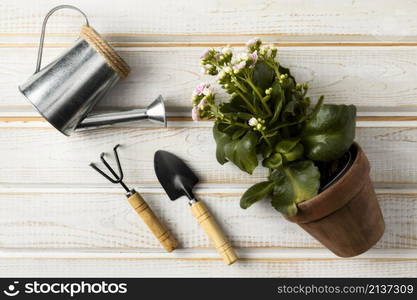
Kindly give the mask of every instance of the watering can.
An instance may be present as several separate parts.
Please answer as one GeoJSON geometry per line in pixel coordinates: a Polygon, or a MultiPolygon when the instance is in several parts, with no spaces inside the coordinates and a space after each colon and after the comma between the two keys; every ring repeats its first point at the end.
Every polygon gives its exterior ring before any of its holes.
{"type": "Polygon", "coordinates": [[[86,14],[76,7],[69,5],[60,5],[49,11],[44,20],[39,45],[36,69],[34,74],[23,84],[18,87],[20,91],[35,107],[44,118],[57,129],[67,136],[78,130],[88,129],[111,125],[117,123],[141,120],[149,120],[166,126],[165,108],[162,96],[157,97],[147,108],[123,111],[89,114],[94,107],[121,78],[126,78],[130,71],[130,67],[126,63],[110,45],[90,26],[86,14]],[[41,69],[42,54],[47,21],[54,12],[63,8],[75,10],[82,14],[85,19],[85,24],[81,29],[80,36],[74,44],[55,60],[41,69]]]}

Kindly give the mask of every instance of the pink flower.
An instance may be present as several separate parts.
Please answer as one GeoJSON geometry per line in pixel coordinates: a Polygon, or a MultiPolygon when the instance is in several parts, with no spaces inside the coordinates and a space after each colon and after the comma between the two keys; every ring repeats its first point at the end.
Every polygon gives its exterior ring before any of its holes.
{"type": "Polygon", "coordinates": [[[201,119],[199,112],[199,106],[195,106],[194,108],[193,106],[192,113],[192,119],[195,121],[200,121],[201,119]]]}
{"type": "Polygon", "coordinates": [[[210,49],[205,50],[201,55],[200,58],[203,60],[207,58],[208,58],[210,51],[210,49]]]}
{"type": "Polygon", "coordinates": [[[253,65],[256,64],[257,60],[258,60],[258,56],[257,51],[255,51],[249,55],[252,59],[253,61],[253,65]]]}
{"type": "Polygon", "coordinates": [[[254,38],[248,41],[246,44],[247,47],[251,47],[257,44],[259,40],[259,38],[255,37],[257,38],[254,38]]]}
{"type": "Polygon", "coordinates": [[[233,66],[233,69],[237,71],[238,71],[246,67],[246,61],[241,61],[241,62],[233,66]]]}
{"type": "Polygon", "coordinates": [[[209,86],[207,86],[203,89],[202,94],[206,96],[207,96],[211,94],[213,94],[213,88],[209,86]]]}
{"type": "Polygon", "coordinates": [[[203,98],[197,106],[199,108],[200,108],[204,107],[207,103],[206,99],[203,98]]]}
{"type": "Polygon", "coordinates": [[[201,73],[206,74],[210,73],[209,72],[210,66],[206,65],[203,65],[201,68],[201,73]]]}
{"type": "Polygon", "coordinates": [[[206,84],[205,83],[201,83],[194,89],[193,94],[193,96],[200,96],[203,92],[206,87],[206,84]]]}

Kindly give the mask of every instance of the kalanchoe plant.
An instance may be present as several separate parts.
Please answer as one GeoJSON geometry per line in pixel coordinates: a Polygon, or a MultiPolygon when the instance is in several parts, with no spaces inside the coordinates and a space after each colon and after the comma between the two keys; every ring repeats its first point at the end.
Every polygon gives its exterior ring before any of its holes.
{"type": "Polygon", "coordinates": [[[217,76],[217,83],[231,96],[227,102],[217,103],[212,87],[208,84],[199,84],[194,91],[192,98],[193,103],[192,116],[194,120],[207,119],[214,119],[213,134],[217,145],[216,156],[220,165],[230,161],[242,170],[251,174],[261,161],[263,166],[269,169],[269,174],[267,179],[252,186],[243,195],[240,202],[241,208],[247,208],[257,201],[270,197],[273,207],[284,214],[291,216],[297,214],[297,204],[315,196],[319,192],[321,175],[318,166],[337,160],[348,151],[354,140],[356,110],[355,106],[324,104],[322,96],[313,107],[307,94],[308,88],[307,83],[299,84],[291,74],[290,70],[280,65],[276,58],[278,49],[273,46],[263,46],[259,39],[253,39],[246,44],[247,52],[235,56],[229,46],[220,50],[209,49],[201,57],[202,70],[206,74],[217,76]]]}

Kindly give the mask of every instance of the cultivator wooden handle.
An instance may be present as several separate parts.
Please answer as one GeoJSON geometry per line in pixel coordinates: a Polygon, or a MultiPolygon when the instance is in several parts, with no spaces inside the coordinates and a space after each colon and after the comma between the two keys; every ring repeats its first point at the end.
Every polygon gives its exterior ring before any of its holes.
{"type": "Polygon", "coordinates": [[[128,201],[145,223],[167,252],[172,252],[177,246],[177,242],[175,239],[167,229],[156,216],[148,205],[141,196],[141,195],[136,192],[129,197],[128,196],[128,201]]]}
{"type": "Polygon", "coordinates": [[[214,218],[210,213],[208,209],[203,202],[199,201],[191,205],[191,210],[194,216],[198,221],[209,237],[213,243],[218,252],[222,257],[226,264],[230,265],[234,263],[238,258],[235,252],[227,238],[214,218]]]}

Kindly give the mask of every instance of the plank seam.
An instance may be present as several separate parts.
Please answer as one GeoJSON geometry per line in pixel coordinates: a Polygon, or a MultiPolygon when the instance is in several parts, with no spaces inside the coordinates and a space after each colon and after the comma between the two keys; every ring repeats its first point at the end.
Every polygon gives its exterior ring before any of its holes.
{"type": "MultiPolygon", "coordinates": [[[[11,249],[0,249],[0,259],[33,258],[42,259],[134,259],[151,260],[155,259],[178,260],[222,260],[214,249],[194,249],[177,249],[171,253],[148,250],[142,250],[139,253],[137,250],[125,251],[113,251],[96,249],[91,251],[78,251],[65,249],[61,250],[41,249],[24,249],[15,248],[11,249]]],[[[392,260],[417,260],[417,249],[372,249],[365,253],[353,258],[342,258],[338,257],[326,249],[277,249],[273,251],[267,249],[249,248],[237,248],[236,252],[241,259],[252,260],[265,260],[269,261],[274,260],[349,260],[379,260],[383,259],[392,260]]]]}

